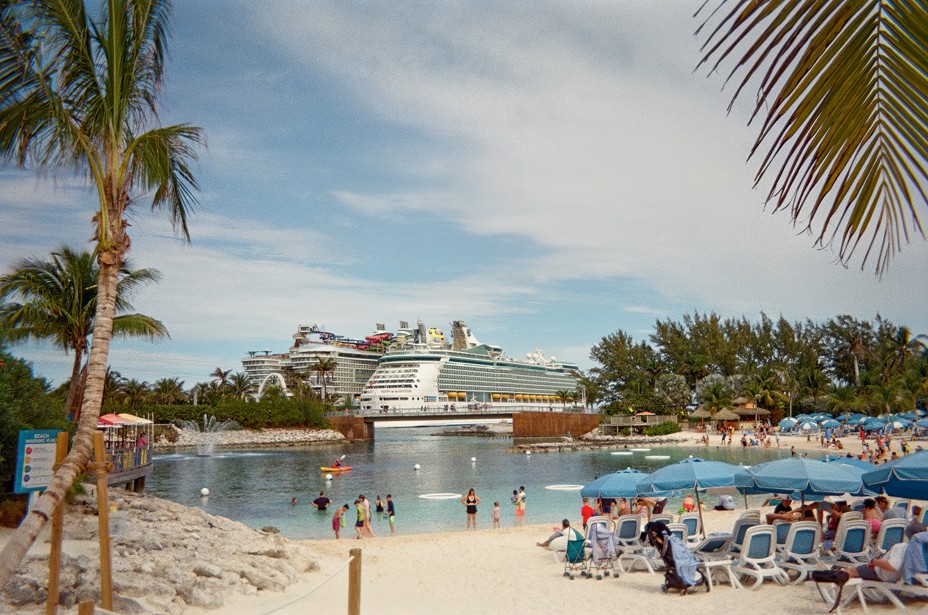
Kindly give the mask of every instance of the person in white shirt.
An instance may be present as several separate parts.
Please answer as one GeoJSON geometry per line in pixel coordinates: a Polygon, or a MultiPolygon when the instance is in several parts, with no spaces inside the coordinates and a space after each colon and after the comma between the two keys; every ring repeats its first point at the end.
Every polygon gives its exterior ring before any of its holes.
{"type": "Polygon", "coordinates": [[[879,581],[894,583],[899,580],[900,576],[899,570],[902,565],[906,548],[909,544],[904,542],[894,545],[883,558],[873,559],[869,563],[858,566],[855,568],[848,568],[847,571],[850,578],[858,577],[866,580],[879,581]]]}

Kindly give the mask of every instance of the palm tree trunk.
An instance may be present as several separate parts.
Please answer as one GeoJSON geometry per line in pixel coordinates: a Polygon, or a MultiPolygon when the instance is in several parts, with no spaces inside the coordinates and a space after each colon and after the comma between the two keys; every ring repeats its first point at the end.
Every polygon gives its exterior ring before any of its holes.
{"type": "Polygon", "coordinates": [[[79,406],[81,399],[80,391],[82,390],[83,386],[82,378],[83,346],[74,348],[75,356],[70,383],[66,398],[65,407],[65,415],[69,420],[76,421],[79,417],[79,406]]]}
{"type": "Polygon", "coordinates": [[[101,405],[114,319],[118,274],[129,242],[126,237],[124,242],[117,242],[125,247],[101,253],[99,259],[98,297],[87,372],[87,379],[78,427],[70,452],[53,476],[51,484],[29,512],[0,554],[0,588],[6,585],[54,511],[64,500],[65,494],[78,475],[84,471],[92,452],[92,438],[96,428],[101,405]]]}

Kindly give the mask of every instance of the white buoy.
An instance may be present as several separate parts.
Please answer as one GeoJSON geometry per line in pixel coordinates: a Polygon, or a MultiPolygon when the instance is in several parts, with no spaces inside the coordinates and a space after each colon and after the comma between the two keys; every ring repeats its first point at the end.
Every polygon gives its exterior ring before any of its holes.
{"type": "Polygon", "coordinates": [[[472,463],[476,463],[477,460],[476,457],[472,457],[471,460],[472,463]]]}
{"type": "Polygon", "coordinates": [[[205,497],[209,495],[209,489],[205,487],[203,487],[200,491],[201,496],[205,497]]]}
{"type": "Polygon", "coordinates": [[[416,464],[415,463],[414,468],[416,471],[420,470],[420,464],[416,464]]]}
{"type": "Polygon", "coordinates": [[[527,455],[531,455],[531,451],[530,450],[526,450],[525,453],[527,455]]]}
{"type": "Polygon", "coordinates": [[[325,480],[328,481],[334,480],[332,474],[328,473],[325,476],[325,480]]]}

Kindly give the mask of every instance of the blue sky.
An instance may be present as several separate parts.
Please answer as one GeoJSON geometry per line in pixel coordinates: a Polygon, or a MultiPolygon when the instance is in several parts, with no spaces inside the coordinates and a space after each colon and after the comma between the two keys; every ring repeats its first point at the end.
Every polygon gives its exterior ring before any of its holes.
{"type": "MultiPolygon", "coordinates": [[[[878,313],[917,332],[928,332],[926,243],[915,237],[881,280],[855,262],[847,269],[779,214],[764,210],[762,189],[751,188],[757,162],[745,161],[757,129],[746,125],[750,95],[726,116],[731,89],[722,90],[722,76],[694,70],[699,58],[694,2],[504,3],[176,2],[162,122],[189,122],[203,127],[209,143],[198,165],[201,204],[191,223],[192,245],[173,238],[169,223],[141,203],[132,216],[132,263],[161,270],[164,280],[133,296],[136,308],[165,322],[172,339],[156,343],[116,340],[110,364],[125,376],[148,380],[177,376],[192,386],[218,367],[238,370],[248,350],[285,351],[298,324],[318,323],[345,335],[368,335],[378,321],[395,328],[400,319],[448,328],[451,319],[465,319],[478,337],[518,357],[535,348],[589,368],[589,347],[619,328],[645,340],[657,319],[676,318],[696,310],[756,319],[761,311],[792,320],[823,320],[843,312],[867,319],[878,313]]],[[[45,256],[59,245],[87,246],[96,196],[80,181],[5,168],[0,173],[0,269],[8,271],[21,256],[45,256]]],[[[70,361],[59,349],[35,343],[13,349],[55,383],[68,377],[70,361]]]]}

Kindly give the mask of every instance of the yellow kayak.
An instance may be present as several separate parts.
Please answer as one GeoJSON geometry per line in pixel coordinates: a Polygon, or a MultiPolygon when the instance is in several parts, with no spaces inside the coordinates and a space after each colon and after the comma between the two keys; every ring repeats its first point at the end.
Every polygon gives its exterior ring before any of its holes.
{"type": "Polygon", "coordinates": [[[321,472],[339,472],[350,471],[352,468],[349,466],[342,466],[337,468],[333,467],[320,467],[321,472]]]}

